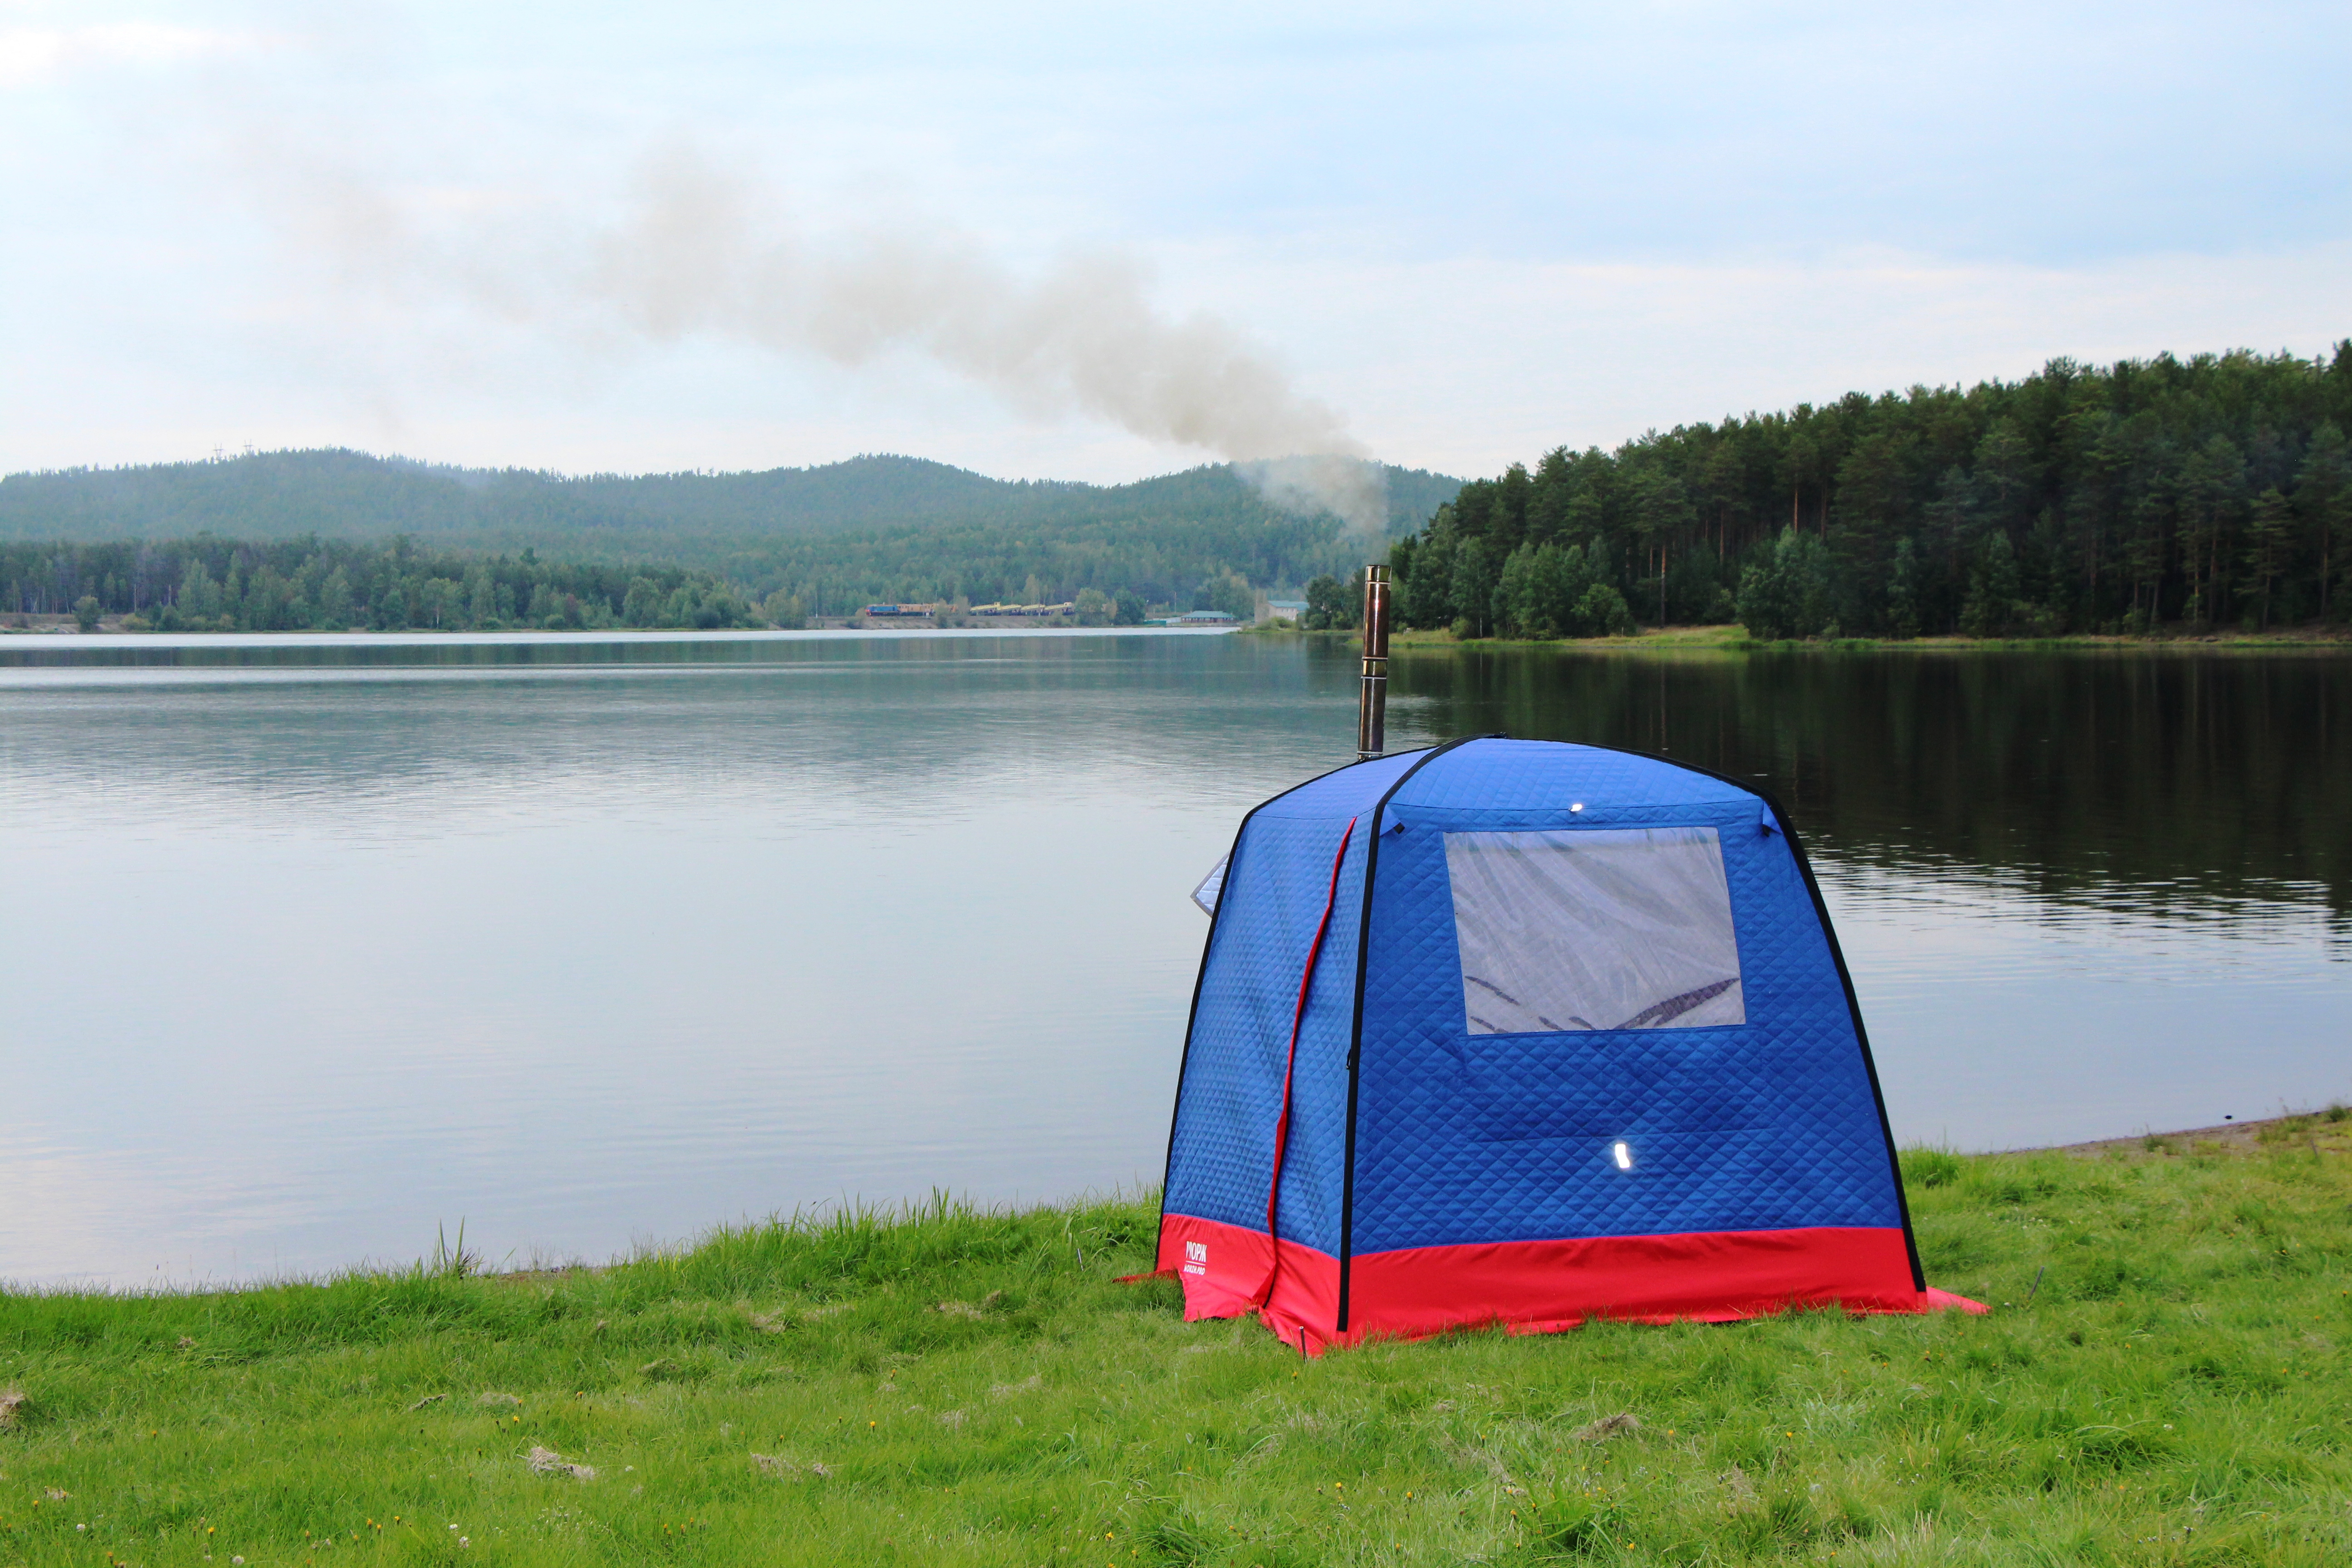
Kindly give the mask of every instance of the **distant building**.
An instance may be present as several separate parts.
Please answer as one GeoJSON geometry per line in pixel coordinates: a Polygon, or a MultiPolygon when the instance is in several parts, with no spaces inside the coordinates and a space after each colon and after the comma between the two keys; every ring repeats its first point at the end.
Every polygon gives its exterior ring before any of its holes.
{"type": "Polygon", "coordinates": [[[1294,621],[1303,621],[1308,607],[1307,600],[1268,599],[1265,603],[1265,620],[1284,619],[1294,621]]]}
{"type": "Polygon", "coordinates": [[[1236,616],[1225,612],[1215,610],[1193,610],[1175,618],[1171,624],[1192,626],[1218,625],[1236,625],[1236,616]]]}

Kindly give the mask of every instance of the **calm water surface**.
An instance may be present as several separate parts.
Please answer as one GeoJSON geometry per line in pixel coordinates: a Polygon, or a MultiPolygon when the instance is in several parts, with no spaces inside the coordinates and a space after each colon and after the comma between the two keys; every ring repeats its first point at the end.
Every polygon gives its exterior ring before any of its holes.
{"type": "MultiPolygon", "coordinates": [[[[496,1259],[599,1258],[724,1220],[848,1198],[1043,1199],[1156,1180],[1203,921],[1184,897],[1251,804],[1349,755],[1354,682],[1347,648],[1207,635],[672,635],[601,637],[0,640],[0,1279],[137,1281],[239,1279],[416,1257],[444,1225],[496,1259]]],[[[2326,658],[2061,655],[1643,657],[1498,649],[1401,658],[1391,723],[1399,745],[1488,731],[1657,749],[1771,786],[1808,834],[1861,991],[1899,1138],[1988,1148],[2196,1124],[2352,1095],[2352,828],[2341,805],[2352,754],[2352,665],[2326,658]]]]}

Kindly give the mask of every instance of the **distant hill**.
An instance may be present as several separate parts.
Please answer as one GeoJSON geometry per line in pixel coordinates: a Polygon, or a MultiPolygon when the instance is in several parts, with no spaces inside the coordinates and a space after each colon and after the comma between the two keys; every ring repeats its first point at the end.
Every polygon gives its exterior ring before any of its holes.
{"type": "Polygon", "coordinates": [[[868,456],[824,467],[713,475],[585,476],[444,467],[339,449],[270,452],[215,461],[13,474],[0,479],[0,537],[89,540],[215,533],[251,539],[300,537],[371,538],[403,532],[440,542],[455,536],[525,535],[542,548],[580,537],[648,531],[702,535],[804,534],[925,520],[961,520],[1086,487],[1009,483],[924,459],[868,456]]]}
{"type": "MultiPolygon", "coordinates": [[[[240,539],[379,539],[404,532],[434,545],[537,550],[588,559],[674,559],[709,564],[756,557],[773,546],[857,531],[898,536],[940,530],[1025,531],[1265,522],[1274,514],[1229,466],[1210,466],[1120,486],[997,479],[922,458],[873,455],[820,467],[734,473],[572,477],[528,470],[468,469],[330,449],[273,452],[217,460],[131,468],[17,473],[0,479],[0,540],[91,541],[178,538],[203,532],[240,539]]],[[[1462,480],[1416,470],[1388,468],[1392,535],[1415,530],[1460,489],[1462,480]]]]}
{"type": "MultiPolygon", "coordinates": [[[[783,590],[827,611],[872,598],[1062,600],[1087,587],[1132,591],[1153,602],[1218,602],[1209,584],[1295,585],[1361,564],[1370,542],[1347,538],[1336,516],[1304,517],[1273,508],[1228,465],[1213,465],[1119,486],[998,479],[932,461],[873,455],[820,467],[738,473],[571,477],[535,471],[470,469],[329,449],[274,452],[193,463],[24,473],[0,478],[0,541],[14,599],[47,599],[56,569],[38,564],[36,544],[185,541],[203,535],[257,547],[282,541],[378,542],[406,534],[423,548],[544,556],[600,566],[656,565],[715,571],[757,597],[783,590]]],[[[1417,470],[1387,468],[1391,538],[1417,530],[1462,489],[1463,480],[1417,470]]]]}

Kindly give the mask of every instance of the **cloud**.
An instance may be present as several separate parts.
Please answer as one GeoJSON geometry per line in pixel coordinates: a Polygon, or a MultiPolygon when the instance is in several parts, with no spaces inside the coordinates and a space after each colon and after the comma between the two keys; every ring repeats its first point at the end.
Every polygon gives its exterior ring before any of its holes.
{"type": "Polygon", "coordinates": [[[1557,445],[1612,447],[1653,429],[1843,395],[2026,376],[2057,355],[2091,363],[2233,349],[2322,354],[2352,331],[2340,281],[2352,265],[2352,241],[2214,256],[2179,252],[2052,266],[1859,250],[1814,258],[1764,257],[1639,264],[1452,258],[1426,263],[1349,263],[1326,257],[1270,266],[1216,257],[1201,263],[1229,293],[1286,318],[1298,340],[1321,347],[1320,371],[1349,388],[1362,436],[1378,448],[1459,473],[1493,473],[1557,445]]]}
{"type": "Polygon", "coordinates": [[[145,22],[127,22],[62,28],[0,27],[0,88],[33,85],[84,71],[121,66],[167,64],[243,50],[265,42],[258,36],[145,22]]]}

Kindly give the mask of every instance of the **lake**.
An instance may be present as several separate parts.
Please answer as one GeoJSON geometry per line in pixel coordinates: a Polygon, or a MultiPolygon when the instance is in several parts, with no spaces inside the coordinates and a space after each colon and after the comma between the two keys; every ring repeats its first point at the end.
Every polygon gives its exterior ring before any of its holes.
{"type": "MultiPolygon", "coordinates": [[[[499,1263],[603,1258],[730,1220],[845,1201],[1049,1199],[1155,1182],[1205,921],[1186,898],[1253,803],[1353,754],[1354,654],[1342,643],[1201,633],[0,638],[0,1279],[120,1284],[236,1280],[417,1258],[444,1233],[499,1263]]],[[[1898,1139],[1975,1150],[2248,1119],[2352,1096],[2352,660],[2324,654],[1930,652],[1650,655],[1485,647],[1401,652],[1393,668],[1392,747],[1481,731],[1632,746],[1749,777],[1776,792],[1809,841],[1859,988],[1898,1139]]]]}

